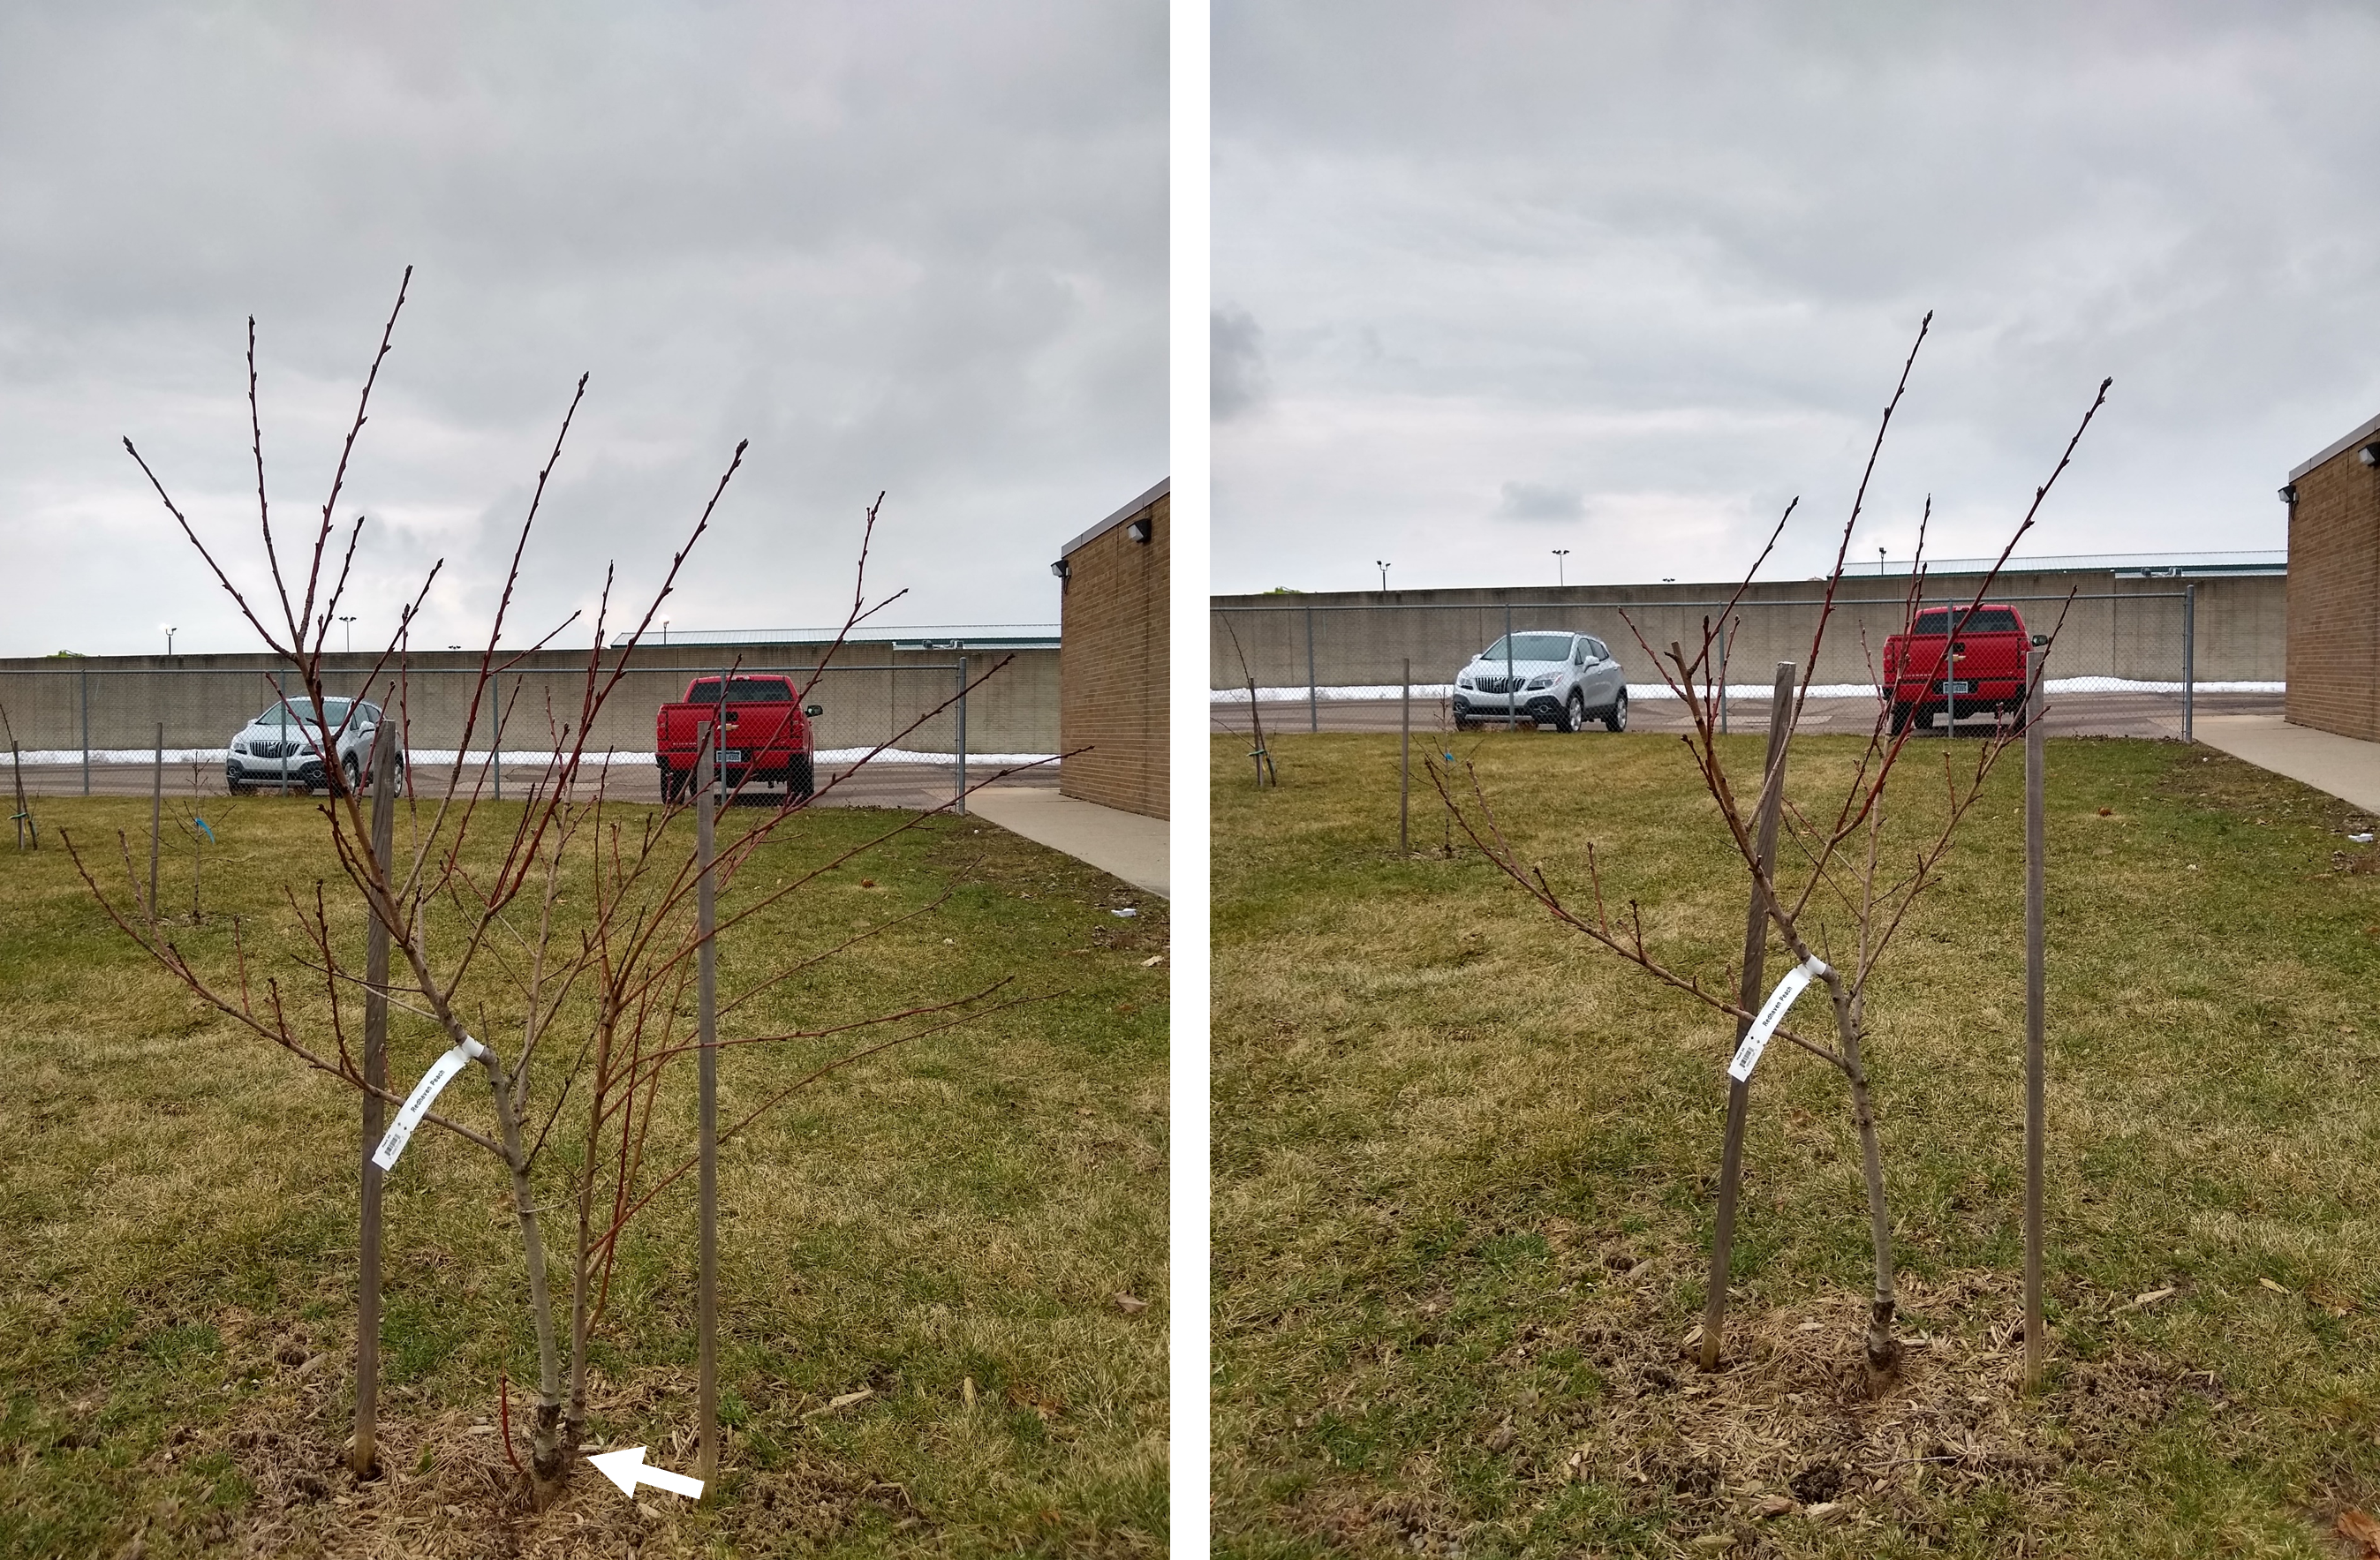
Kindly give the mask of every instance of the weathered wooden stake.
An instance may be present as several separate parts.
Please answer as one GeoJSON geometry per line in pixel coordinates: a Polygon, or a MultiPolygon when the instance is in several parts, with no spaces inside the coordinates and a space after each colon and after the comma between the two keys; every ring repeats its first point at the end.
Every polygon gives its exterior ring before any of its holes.
{"type": "Polygon", "coordinates": [[[699,1183],[698,1358],[699,1478],[707,1484],[716,1478],[719,1452],[716,1341],[717,1071],[714,830],[716,766],[712,726],[706,722],[699,727],[696,774],[701,785],[697,804],[698,980],[698,1139],[699,1183]]]}
{"type": "Polygon", "coordinates": [[[2046,886],[2045,874],[2046,843],[2045,652],[2035,648],[2028,654],[2025,751],[2027,864],[2025,916],[2027,949],[2026,1004],[2025,1155],[2024,1383],[2029,1391],[2040,1384],[2046,1350],[2042,1294],[2045,1110],[2046,886]]]}
{"type": "MultiPolygon", "coordinates": [[[[1718,1202],[1699,1358],[1701,1370],[1717,1370],[1725,1321],[1732,1234],[1740,1181],[1742,1142],[1748,1111],[1748,1081],[1738,1082],[1730,1077],[1718,1202]]],[[[1773,871],[1777,828],[1796,674],[1795,663],[1780,662],[1777,665],[1764,767],[1764,788],[1755,823],[1757,857],[1763,871],[1773,871]]],[[[1739,1006],[1750,1012],[1761,1007],[1767,925],[1767,905],[1755,882],[1748,910],[1739,1006]]],[[[1739,1046],[1750,1026],[1750,1020],[1739,1017],[1735,1038],[1739,1046]]]]}
{"type": "Polygon", "coordinates": [[[149,890],[147,910],[150,921],[153,924],[159,915],[158,885],[159,851],[162,819],[163,746],[164,727],[162,721],[157,728],[155,757],[152,778],[152,817],[149,890]]]}
{"type": "MultiPolygon", "coordinates": [[[[368,923],[362,1066],[366,1086],[362,1105],[361,1228],[358,1287],[356,1429],[351,1468],[358,1480],[373,1476],[376,1462],[377,1364],[380,1327],[382,1172],[371,1158],[385,1127],[385,1103],[375,1090],[386,1087],[387,986],[390,956],[389,932],[377,910],[368,923]]],[[[374,868],[383,884],[392,878],[395,740],[387,724],[373,735],[370,832],[374,868]]]]}

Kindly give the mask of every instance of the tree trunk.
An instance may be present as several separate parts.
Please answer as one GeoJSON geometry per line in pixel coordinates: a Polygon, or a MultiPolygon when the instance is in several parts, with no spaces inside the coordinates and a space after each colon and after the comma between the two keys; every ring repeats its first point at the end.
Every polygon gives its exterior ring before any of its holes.
{"type": "Polygon", "coordinates": [[[1879,1145],[1860,1047],[1861,1001],[1854,996],[1837,1002],[1838,1022],[1845,1071],[1850,1082],[1869,1206],[1876,1277],[1865,1343],[1870,1396],[1878,1397],[1897,1379],[1901,1351],[1891,1329],[1897,1306],[1891,1244],[1891,1228],[1885,1191],[1879,1145]]]}
{"type": "Polygon", "coordinates": [[[576,1442],[565,1443],[562,1371],[555,1342],[552,1303],[542,1237],[506,1074],[492,1049],[480,1056],[494,1096],[500,1131],[512,1182],[512,1193],[528,1269],[530,1305],[540,1354],[539,1402],[532,1430],[532,1501],[537,1509],[542,1510],[561,1493],[576,1442]]]}

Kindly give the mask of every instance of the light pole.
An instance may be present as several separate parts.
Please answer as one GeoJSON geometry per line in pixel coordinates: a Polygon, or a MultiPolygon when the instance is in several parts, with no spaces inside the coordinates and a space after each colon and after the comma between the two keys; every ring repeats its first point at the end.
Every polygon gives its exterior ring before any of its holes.
{"type": "Polygon", "coordinates": [[[1381,581],[1380,589],[1384,595],[1388,588],[1388,572],[1391,565],[1388,562],[1376,560],[1376,565],[1380,572],[1381,581]]]}
{"type": "Polygon", "coordinates": [[[170,658],[173,654],[173,639],[176,630],[176,625],[166,624],[159,625],[167,637],[166,655],[170,658]]]}
{"type": "Polygon", "coordinates": [[[1881,546],[1877,549],[1879,556],[1879,574],[1880,577],[1886,573],[1886,562],[1887,550],[1881,546]]]}
{"type": "Polygon", "coordinates": [[[345,625],[346,640],[345,648],[347,653],[352,653],[352,623],[355,620],[355,616],[351,614],[340,615],[339,620],[345,625]]]}
{"type": "Polygon", "coordinates": [[[664,647],[668,642],[668,632],[670,622],[670,618],[664,617],[662,621],[662,643],[664,647]]]}
{"type": "Polygon", "coordinates": [[[1557,558],[1558,567],[1558,587],[1566,586],[1566,558],[1571,549],[1552,549],[1553,555],[1557,558]]]}

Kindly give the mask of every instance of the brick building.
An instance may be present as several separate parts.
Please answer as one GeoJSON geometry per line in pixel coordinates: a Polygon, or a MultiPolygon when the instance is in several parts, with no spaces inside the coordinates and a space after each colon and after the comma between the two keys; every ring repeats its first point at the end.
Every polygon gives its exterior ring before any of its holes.
{"type": "Polygon", "coordinates": [[[1169,636],[1170,477],[1066,544],[1055,569],[1062,580],[1059,729],[1061,792],[1068,796],[1158,818],[1169,816],[1169,636]]]}
{"type": "Polygon", "coordinates": [[[2370,741],[2380,741],[2380,417],[2375,417],[2294,469],[2281,493],[2289,504],[2286,719],[2290,722],[2370,741]]]}

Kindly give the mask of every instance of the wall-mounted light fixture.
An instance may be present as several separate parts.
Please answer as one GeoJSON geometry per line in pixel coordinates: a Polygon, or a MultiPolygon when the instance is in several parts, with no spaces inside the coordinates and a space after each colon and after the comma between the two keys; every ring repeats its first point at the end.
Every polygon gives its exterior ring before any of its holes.
{"type": "Polygon", "coordinates": [[[1062,580],[1069,579],[1071,574],[1071,564],[1067,560],[1062,559],[1053,562],[1050,566],[1051,574],[1062,580]]]}
{"type": "Polygon", "coordinates": [[[2380,441],[2365,444],[2359,453],[2362,463],[2368,467],[2380,467],[2380,441]]]}
{"type": "Polygon", "coordinates": [[[2297,502],[2298,492],[2294,484],[2289,484],[2281,487],[2278,490],[2278,495],[2285,503],[2293,504],[2297,502]]]}
{"type": "Polygon", "coordinates": [[[1142,517],[1132,520],[1126,526],[1127,539],[1137,544],[1146,544],[1151,541],[1153,535],[1153,518],[1142,517]]]}

